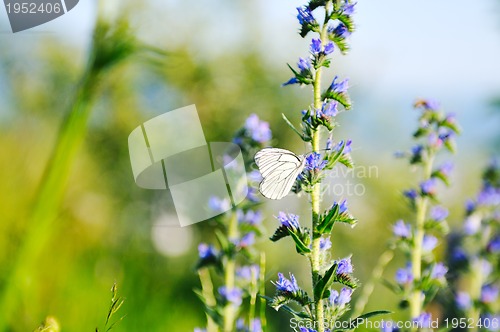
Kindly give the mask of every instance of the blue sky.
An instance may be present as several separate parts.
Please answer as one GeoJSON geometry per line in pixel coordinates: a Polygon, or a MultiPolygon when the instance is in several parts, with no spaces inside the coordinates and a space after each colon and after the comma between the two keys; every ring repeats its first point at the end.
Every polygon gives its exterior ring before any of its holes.
{"type": "MultiPolygon", "coordinates": [[[[382,135],[387,131],[383,127],[384,119],[396,119],[397,125],[410,128],[412,117],[401,115],[408,111],[415,97],[431,97],[440,100],[447,110],[456,112],[464,125],[464,142],[487,142],[497,130],[499,118],[492,118],[489,113],[489,101],[500,93],[500,1],[490,0],[477,1],[425,0],[416,1],[396,0],[359,0],[356,13],[357,31],[352,38],[352,50],[348,56],[338,58],[336,64],[339,74],[350,77],[355,101],[355,110],[360,110],[359,122],[380,123],[373,133],[382,135]]],[[[152,0],[141,4],[142,8],[156,10],[142,11],[135,23],[142,38],[154,43],[164,39],[166,34],[171,43],[188,43],[199,57],[214,57],[232,48],[258,48],[268,63],[282,69],[284,80],[289,74],[284,64],[304,55],[309,39],[303,40],[297,35],[296,7],[304,3],[298,0],[213,1],[199,2],[180,0],[152,0]],[[196,34],[191,34],[193,27],[198,30],[196,34]]],[[[91,28],[95,18],[96,0],[81,0],[76,8],[59,19],[34,29],[13,35],[7,29],[5,8],[0,9],[0,40],[7,39],[14,43],[29,43],[40,40],[46,34],[59,37],[83,49],[88,45],[91,28]]],[[[115,13],[120,5],[120,1],[104,1],[109,13],[115,13]]]]}

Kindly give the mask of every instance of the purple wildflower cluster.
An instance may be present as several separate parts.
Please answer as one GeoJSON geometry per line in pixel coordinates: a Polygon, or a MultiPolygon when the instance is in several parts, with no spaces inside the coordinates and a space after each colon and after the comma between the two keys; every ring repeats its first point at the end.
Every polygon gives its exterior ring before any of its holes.
{"type": "Polygon", "coordinates": [[[429,314],[424,312],[425,304],[431,301],[439,289],[445,286],[447,282],[446,277],[448,270],[444,263],[435,261],[434,251],[440,244],[439,238],[446,234],[448,228],[446,220],[449,214],[448,210],[439,204],[437,197],[440,182],[448,185],[453,165],[448,162],[436,167],[434,161],[437,155],[444,149],[454,152],[453,137],[460,132],[454,115],[443,113],[438,103],[430,100],[418,100],[414,107],[420,112],[419,127],[413,135],[417,142],[408,153],[398,153],[399,157],[408,157],[410,163],[420,168],[423,177],[416,188],[412,188],[402,192],[414,212],[414,222],[410,223],[400,219],[393,225],[392,229],[395,240],[395,244],[409,259],[405,267],[397,270],[395,277],[396,287],[402,298],[402,304],[409,304],[411,318],[424,328],[431,318],[429,314]]]}
{"type": "MultiPolygon", "coordinates": [[[[248,173],[250,191],[246,199],[239,208],[215,218],[220,229],[219,236],[219,248],[211,244],[202,243],[198,246],[199,258],[197,267],[201,274],[210,277],[210,273],[202,273],[208,268],[213,267],[216,273],[222,276],[223,282],[211,296],[213,300],[204,303],[216,302],[215,305],[207,306],[207,311],[214,323],[218,324],[221,330],[230,330],[250,332],[259,332],[263,330],[262,323],[259,317],[249,317],[238,309],[247,305],[244,303],[253,298],[249,305],[256,307],[257,287],[262,283],[260,267],[256,262],[256,256],[253,247],[258,237],[263,231],[262,226],[263,216],[261,211],[256,208],[258,201],[255,185],[260,179],[255,172],[248,173]],[[218,319],[212,319],[211,313],[216,313],[218,319]]],[[[271,131],[268,123],[259,119],[257,115],[253,114],[247,118],[243,127],[236,134],[234,140],[242,149],[247,170],[253,160],[253,151],[264,147],[271,138],[271,131]]],[[[230,210],[230,202],[216,197],[211,197],[208,202],[208,208],[219,213],[230,210]]],[[[205,294],[212,288],[204,284],[205,281],[201,277],[202,287],[200,294],[205,294]]],[[[200,328],[194,331],[205,331],[200,328]]]]}
{"type": "Polygon", "coordinates": [[[474,200],[467,201],[465,209],[465,219],[461,232],[450,237],[448,255],[449,264],[456,272],[456,276],[453,280],[452,287],[454,291],[456,308],[466,316],[476,319],[485,319],[498,313],[500,283],[498,277],[500,273],[500,267],[498,263],[500,259],[500,166],[494,161],[484,170],[482,188],[474,200]]]}

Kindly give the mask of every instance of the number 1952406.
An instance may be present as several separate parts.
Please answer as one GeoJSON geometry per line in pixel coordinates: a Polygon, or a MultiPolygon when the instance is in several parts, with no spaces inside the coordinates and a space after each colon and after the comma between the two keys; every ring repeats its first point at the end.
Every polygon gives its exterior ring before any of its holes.
{"type": "Polygon", "coordinates": [[[444,319],[445,327],[450,328],[457,329],[455,328],[468,329],[484,328],[487,329],[497,329],[500,327],[500,323],[499,318],[495,317],[491,318],[487,317],[485,318],[481,318],[478,320],[471,318],[457,318],[447,319],[449,318],[444,319]]]}
{"type": "Polygon", "coordinates": [[[54,13],[58,14],[63,10],[61,3],[44,3],[25,2],[21,3],[6,3],[6,7],[8,14],[14,13],[16,14],[20,13],[27,14],[49,13],[54,13]]]}

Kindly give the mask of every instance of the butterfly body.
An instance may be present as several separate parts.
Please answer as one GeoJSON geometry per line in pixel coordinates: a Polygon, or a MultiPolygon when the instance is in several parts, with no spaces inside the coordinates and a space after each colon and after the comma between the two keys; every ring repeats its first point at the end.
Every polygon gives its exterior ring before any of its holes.
{"type": "Polygon", "coordinates": [[[262,182],[260,184],[259,189],[263,196],[275,200],[280,199],[287,195],[291,189],[297,177],[302,171],[305,165],[305,157],[301,155],[297,155],[292,152],[285,149],[273,148],[265,148],[256,153],[255,157],[255,161],[263,178],[262,182]]]}

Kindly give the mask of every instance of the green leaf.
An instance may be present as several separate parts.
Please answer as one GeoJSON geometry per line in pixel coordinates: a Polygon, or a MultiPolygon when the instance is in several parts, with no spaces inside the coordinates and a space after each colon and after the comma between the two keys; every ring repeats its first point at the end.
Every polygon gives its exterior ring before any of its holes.
{"type": "Polygon", "coordinates": [[[334,35],[336,34],[330,33],[328,36],[330,41],[334,42],[337,47],[338,47],[342,54],[346,54],[349,50],[350,49],[349,45],[346,40],[347,39],[334,35]]]}
{"type": "Polygon", "coordinates": [[[351,155],[344,154],[340,156],[339,162],[348,168],[353,168],[354,166],[354,164],[350,156],[351,155]]]}
{"type": "Polygon", "coordinates": [[[437,170],[433,172],[431,176],[432,177],[440,179],[446,186],[449,186],[450,184],[449,178],[439,170],[437,170]]]}
{"type": "Polygon", "coordinates": [[[321,234],[327,234],[331,233],[332,230],[336,219],[337,219],[339,212],[339,206],[340,205],[336,204],[327,213],[320,216],[320,221],[317,227],[316,226],[316,231],[321,234]]]}
{"type": "Polygon", "coordinates": [[[337,19],[343,23],[345,25],[349,32],[354,32],[355,28],[354,22],[351,16],[346,15],[342,14],[338,15],[339,14],[335,14],[337,19]]]}
{"type": "Polygon", "coordinates": [[[316,232],[320,234],[331,234],[332,230],[335,223],[345,223],[353,226],[357,224],[357,220],[353,217],[346,211],[341,214],[339,212],[340,206],[336,203],[328,212],[323,214],[320,218],[320,222],[316,228],[316,232]]]}
{"type": "Polygon", "coordinates": [[[354,289],[358,287],[357,281],[350,275],[348,274],[335,274],[334,277],[333,281],[354,289]]]}
{"type": "Polygon", "coordinates": [[[289,120],[284,113],[282,113],[282,117],[287,124],[303,141],[307,142],[311,140],[311,138],[309,137],[307,137],[301,133],[296,128],[289,120]]]}
{"type": "Polygon", "coordinates": [[[322,98],[325,99],[331,99],[335,100],[344,106],[345,109],[347,110],[351,109],[351,101],[349,95],[345,92],[339,93],[333,91],[329,89],[323,94],[322,98]]]}
{"type": "Polygon", "coordinates": [[[325,6],[327,2],[327,0],[311,0],[308,5],[307,7],[312,11],[317,8],[323,6],[325,6]]]}
{"type": "Polygon", "coordinates": [[[271,241],[275,242],[281,239],[290,235],[290,233],[288,229],[285,226],[281,225],[281,226],[277,228],[275,232],[270,238],[271,241]]]}
{"type": "Polygon", "coordinates": [[[298,72],[289,64],[287,64],[287,65],[293,73],[299,82],[306,85],[310,84],[313,82],[311,74],[309,72],[307,77],[298,72]],[[309,77],[310,75],[311,77],[309,77]]]}
{"type": "Polygon", "coordinates": [[[294,232],[289,230],[289,233],[296,245],[296,249],[298,253],[303,255],[311,252],[310,248],[308,247],[308,243],[303,242],[307,241],[308,235],[309,234],[302,234],[299,232],[294,232]]]}
{"type": "Polygon", "coordinates": [[[192,290],[198,297],[204,305],[204,309],[206,313],[217,325],[222,326],[223,322],[223,318],[219,311],[214,307],[207,305],[207,304],[201,290],[197,289],[192,290]]]}
{"type": "Polygon", "coordinates": [[[314,288],[314,294],[315,298],[319,299],[320,298],[324,298],[325,290],[330,287],[335,278],[338,265],[337,263],[334,263],[326,272],[317,282],[314,288]]]}
{"type": "Polygon", "coordinates": [[[281,309],[291,314],[296,317],[306,319],[312,319],[310,315],[305,312],[298,312],[293,309],[290,307],[284,304],[281,305],[277,308],[272,305],[273,301],[274,303],[274,298],[272,298],[258,294],[259,297],[263,298],[267,301],[268,305],[272,307],[273,309],[277,310],[281,309]]]}

